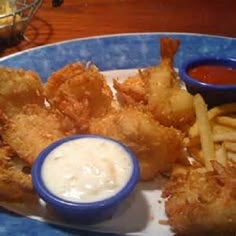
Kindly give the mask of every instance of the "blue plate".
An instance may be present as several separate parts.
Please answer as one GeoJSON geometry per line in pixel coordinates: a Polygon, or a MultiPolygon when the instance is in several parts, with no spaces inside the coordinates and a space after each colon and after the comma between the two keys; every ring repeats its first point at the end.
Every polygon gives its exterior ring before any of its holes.
{"type": "MultiPolygon", "coordinates": [[[[180,49],[177,54],[175,60],[175,67],[179,67],[186,59],[190,59],[199,56],[207,56],[236,57],[236,39],[223,37],[217,37],[208,35],[190,34],[151,33],[143,34],[130,34],[116,35],[78,39],[36,48],[19,53],[0,59],[0,65],[34,70],[39,73],[44,82],[53,71],[54,71],[67,64],[78,60],[84,62],[91,61],[97,65],[100,70],[125,69],[149,66],[157,64],[159,60],[159,38],[166,36],[181,39],[181,44],[180,49]]],[[[0,235],[54,235],[58,236],[71,235],[75,235],[86,236],[90,235],[97,236],[104,235],[108,236],[113,234],[98,233],[85,231],[71,230],[70,229],[44,223],[24,217],[13,214],[0,208],[0,235]]]]}

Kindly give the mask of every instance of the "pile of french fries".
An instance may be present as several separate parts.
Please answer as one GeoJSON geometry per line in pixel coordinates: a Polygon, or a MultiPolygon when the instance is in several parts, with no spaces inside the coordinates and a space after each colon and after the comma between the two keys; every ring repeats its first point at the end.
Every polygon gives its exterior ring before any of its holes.
{"type": "Polygon", "coordinates": [[[188,149],[191,156],[198,162],[205,166],[208,171],[212,170],[212,160],[214,160],[225,166],[225,167],[231,163],[236,161],[236,103],[224,104],[213,108],[208,111],[207,106],[200,94],[194,95],[194,104],[196,115],[196,121],[194,125],[190,128],[189,132],[189,136],[188,149]]]}

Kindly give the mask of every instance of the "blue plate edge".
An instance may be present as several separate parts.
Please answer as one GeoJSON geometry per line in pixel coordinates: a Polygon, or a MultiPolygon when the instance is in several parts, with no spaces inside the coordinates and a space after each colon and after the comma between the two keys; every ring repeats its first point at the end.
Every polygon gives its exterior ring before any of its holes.
{"type": "MultiPolygon", "coordinates": [[[[180,33],[176,32],[176,33],[161,32],[155,33],[157,32],[153,32],[149,33],[136,33],[128,34],[130,33],[124,34],[117,34],[105,35],[88,37],[69,40],[64,41],[45,45],[25,50],[21,52],[13,54],[9,56],[4,57],[0,59],[0,62],[13,58],[18,55],[24,54],[28,52],[32,52],[40,50],[43,48],[52,47],[58,45],[70,43],[83,41],[97,39],[97,38],[101,39],[108,38],[115,38],[119,36],[119,37],[134,36],[153,35],[164,36],[172,36],[176,37],[181,36],[192,36],[208,38],[213,38],[227,40],[231,40],[236,41],[236,39],[234,38],[222,36],[214,35],[201,34],[187,33],[180,33]]],[[[96,234],[92,231],[90,235],[101,235],[101,233],[97,232],[96,234]]],[[[116,234],[109,234],[102,233],[102,235],[118,235],[116,234]]],[[[0,227],[0,235],[1,233],[1,225],[0,227]]],[[[85,233],[90,233],[87,231],[85,231],[85,233]]],[[[5,232],[8,234],[11,232],[5,232]]],[[[79,230],[79,234],[83,231],[80,232],[79,230]]],[[[1,220],[1,215],[0,218],[1,220]]],[[[53,234],[56,235],[58,234],[53,234]]]]}

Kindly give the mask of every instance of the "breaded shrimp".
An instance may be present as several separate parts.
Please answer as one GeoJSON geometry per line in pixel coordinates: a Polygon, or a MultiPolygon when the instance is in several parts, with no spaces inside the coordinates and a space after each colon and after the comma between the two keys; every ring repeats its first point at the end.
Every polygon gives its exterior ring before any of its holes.
{"type": "Polygon", "coordinates": [[[79,132],[86,132],[88,128],[89,119],[92,117],[98,117],[103,115],[110,110],[113,98],[111,89],[107,84],[104,77],[98,70],[94,65],[87,66],[83,66],[80,64],[76,63],[67,66],[58,71],[51,76],[45,86],[46,95],[51,105],[57,108],[64,114],[72,119],[76,124],[79,132]],[[68,71],[67,75],[64,73],[68,71]]]}
{"type": "Polygon", "coordinates": [[[113,85],[117,92],[117,97],[120,103],[124,106],[130,106],[145,105],[147,110],[149,110],[153,115],[155,119],[165,126],[173,126],[180,129],[185,130],[187,126],[191,125],[194,119],[193,98],[187,91],[181,88],[180,80],[173,66],[173,60],[179,46],[179,41],[171,38],[160,38],[160,48],[161,60],[159,65],[141,70],[135,76],[128,78],[124,83],[120,83],[116,80],[113,81],[113,85]]]}
{"type": "Polygon", "coordinates": [[[34,104],[24,106],[22,111],[15,115],[10,118],[6,118],[3,114],[1,118],[2,126],[1,134],[4,141],[6,143],[18,154],[20,158],[26,162],[31,166],[39,153],[50,144],[55,141],[66,136],[75,132],[73,125],[73,123],[64,116],[55,110],[47,109],[34,104]]]}
{"type": "Polygon", "coordinates": [[[190,168],[182,167],[176,168],[172,175],[170,180],[165,187],[163,191],[163,197],[167,199],[166,204],[166,213],[169,218],[169,222],[175,232],[181,235],[230,235],[236,232],[236,164],[226,168],[214,161],[213,164],[213,171],[208,171],[204,168],[190,168]]]}
{"type": "Polygon", "coordinates": [[[75,62],[67,65],[60,69],[52,73],[45,84],[44,88],[46,97],[50,102],[56,95],[57,91],[61,85],[62,84],[66,81],[71,79],[84,73],[86,69],[86,68],[83,64],[79,62],[75,62]]]}
{"type": "Polygon", "coordinates": [[[36,72],[30,71],[26,71],[22,69],[14,69],[10,68],[0,67],[0,110],[5,113],[9,117],[18,113],[24,105],[31,103],[32,104],[37,104],[41,106],[44,105],[43,86],[39,76],[36,72]]]}
{"type": "Polygon", "coordinates": [[[141,76],[141,72],[139,69],[139,73],[126,79],[123,83],[121,83],[117,80],[113,80],[113,85],[115,89],[117,92],[117,98],[120,104],[124,106],[127,105],[134,105],[132,106],[147,104],[146,89],[145,91],[144,83],[140,76],[141,76]]]}
{"type": "Polygon", "coordinates": [[[144,113],[141,109],[131,108],[122,108],[121,110],[113,111],[101,118],[97,119],[92,119],[90,125],[90,133],[102,135],[110,137],[120,141],[125,144],[133,150],[137,157],[140,165],[141,173],[141,180],[152,180],[161,172],[170,169],[172,165],[182,154],[182,136],[181,132],[173,128],[165,127],[156,122],[149,113],[144,113]]]}
{"type": "Polygon", "coordinates": [[[179,41],[174,39],[166,38],[161,38],[160,43],[161,60],[159,65],[148,69],[144,70],[142,74],[142,78],[144,82],[147,95],[148,103],[148,108],[157,120],[162,124],[166,126],[173,126],[177,128],[184,129],[186,124],[192,124],[194,118],[193,97],[185,90],[181,88],[180,83],[178,76],[173,67],[174,56],[179,46],[179,41]]]}
{"type": "Polygon", "coordinates": [[[27,164],[20,160],[10,147],[6,145],[2,145],[0,148],[0,200],[3,201],[7,200],[8,201],[15,201],[19,202],[26,198],[30,198],[33,197],[33,188],[30,173],[27,173],[23,172],[23,168],[28,166],[27,165],[27,164]]]}

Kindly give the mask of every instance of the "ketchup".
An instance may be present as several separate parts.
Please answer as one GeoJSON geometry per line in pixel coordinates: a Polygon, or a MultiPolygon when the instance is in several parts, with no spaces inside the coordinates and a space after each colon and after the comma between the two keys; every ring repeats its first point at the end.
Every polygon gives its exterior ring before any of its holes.
{"type": "Polygon", "coordinates": [[[200,81],[201,82],[210,84],[221,85],[236,85],[236,69],[230,68],[225,66],[217,65],[200,65],[189,70],[188,73],[191,77],[200,81]]]}

